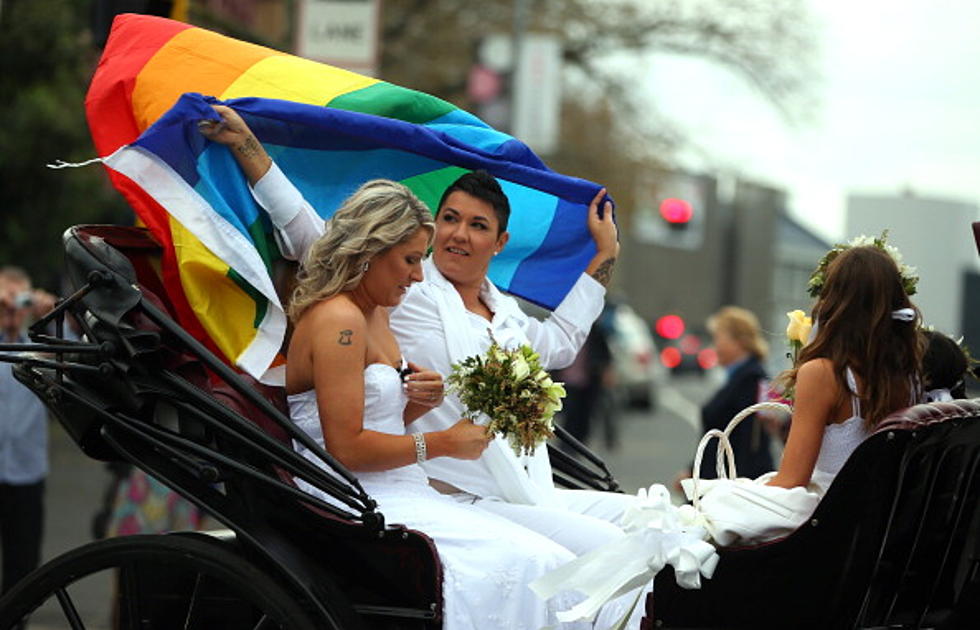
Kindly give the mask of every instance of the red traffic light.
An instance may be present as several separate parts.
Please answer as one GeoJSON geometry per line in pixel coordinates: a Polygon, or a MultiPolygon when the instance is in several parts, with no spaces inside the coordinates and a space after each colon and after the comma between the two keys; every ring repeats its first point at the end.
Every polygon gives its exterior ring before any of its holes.
{"type": "Polygon", "coordinates": [[[690,203],[686,200],[675,198],[666,198],[660,204],[659,210],[663,219],[669,223],[675,225],[682,225],[688,223],[693,215],[693,209],[690,203]]]}
{"type": "Polygon", "coordinates": [[[666,315],[661,317],[656,321],[655,328],[657,334],[661,337],[667,339],[677,339],[685,332],[685,324],[683,319],[677,315],[666,315]]]}

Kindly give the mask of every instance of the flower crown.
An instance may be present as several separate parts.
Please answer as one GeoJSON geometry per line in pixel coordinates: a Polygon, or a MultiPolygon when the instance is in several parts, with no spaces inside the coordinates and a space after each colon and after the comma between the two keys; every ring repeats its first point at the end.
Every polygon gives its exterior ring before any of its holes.
{"type": "Polygon", "coordinates": [[[908,296],[914,295],[917,290],[918,277],[916,268],[903,263],[901,254],[897,248],[887,243],[888,230],[886,229],[877,237],[871,237],[863,235],[855,238],[846,244],[836,244],[820,261],[817,267],[811,275],[808,284],[808,292],[810,296],[815,298],[819,296],[825,283],[827,269],[831,262],[842,252],[853,247],[874,246],[888,254],[895,262],[900,272],[903,288],[908,296]]]}

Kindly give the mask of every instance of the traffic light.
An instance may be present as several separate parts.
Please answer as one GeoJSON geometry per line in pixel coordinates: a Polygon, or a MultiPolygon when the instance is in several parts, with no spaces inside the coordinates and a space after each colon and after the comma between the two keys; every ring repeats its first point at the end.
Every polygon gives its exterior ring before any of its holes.
{"type": "Polygon", "coordinates": [[[660,204],[659,209],[660,216],[667,222],[668,226],[674,229],[683,229],[688,225],[693,215],[693,209],[691,203],[686,200],[672,197],[664,199],[660,204]]]}
{"type": "Polygon", "coordinates": [[[671,340],[678,339],[685,332],[685,322],[680,316],[673,314],[669,314],[658,318],[655,324],[655,331],[662,338],[671,340]]]}
{"type": "Polygon", "coordinates": [[[633,223],[633,234],[640,241],[677,249],[698,250],[703,246],[707,209],[714,199],[714,179],[706,176],[680,172],[670,172],[648,177],[639,184],[636,195],[636,211],[633,223]]]}

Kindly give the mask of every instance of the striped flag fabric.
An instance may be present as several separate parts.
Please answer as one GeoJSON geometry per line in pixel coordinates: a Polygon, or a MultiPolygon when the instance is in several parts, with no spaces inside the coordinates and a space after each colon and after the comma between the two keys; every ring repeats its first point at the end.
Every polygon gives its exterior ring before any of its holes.
{"type": "Polygon", "coordinates": [[[328,219],[344,198],[370,178],[389,178],[406,184],[433,210],[447,185],[467,170],[486,169],[498,178],[511,202],[510,242],[491,265],[489,276],[499,288],[547,308],[556,307],[596,251],[586,225],[587,206],[601,186],[550,171],[528,147],[442,99],[162,18],[130,14],[117,17],[85,102],[93,139],[113,182],[164,249],[160,274],[181,325],[242,370],[273,383],[286,328],[285,310],[272,282],[272,264],[279,256],[268,219],[253,200],[244,177],[227,148],[204,140],[197,130],[198,120],[215,117],[211,103],[226,103],[240,113],[274,159],[321,216],[328,219]]]}

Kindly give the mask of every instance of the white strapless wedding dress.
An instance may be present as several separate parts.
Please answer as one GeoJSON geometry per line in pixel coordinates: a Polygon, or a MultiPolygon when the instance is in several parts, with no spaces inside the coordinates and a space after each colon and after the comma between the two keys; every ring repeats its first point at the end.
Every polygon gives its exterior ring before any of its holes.
{"type": "MultiPolygon", "coordinates": [[[[546,601],[537,598],[528,587],[530,582],[573,559],[572,553],[548,539],[493,514],[455,501],[440,494],[429,486],[427,477],[420,466],[414,464],[385,471],[354,473],[367,493],[376,500],[388,523],[398,523],[423,532],[433,539],[443,566],[444,630],[538,630],[550,625],[559,625],[555,614],[572,606],[583,598],[571,593],[562,593],[546,601]]],[[[365,398],[363,426],[369,430],[398,435],[406,434],[402,415],[407,401],[398,371],[387,364],[371,364],[364,370],[365,398]]],[[[313,390],[289,396],[290,415],[298,426],[322,446],[323,440],[315,394],[313,390]]],[[[297,480],[302,489],[331,502],[336,502],[301,480],[297,480]]],[[[561,624],[563,628],[591,628],[591,623],[561,624]]],[[[303,446],[293,443],[300,453],[309,456],[303,446]]]]}

